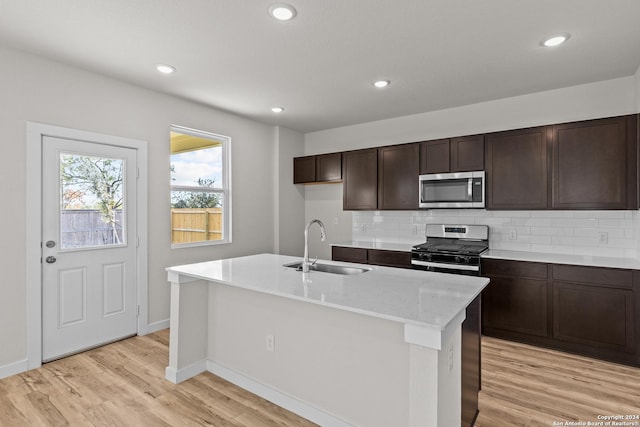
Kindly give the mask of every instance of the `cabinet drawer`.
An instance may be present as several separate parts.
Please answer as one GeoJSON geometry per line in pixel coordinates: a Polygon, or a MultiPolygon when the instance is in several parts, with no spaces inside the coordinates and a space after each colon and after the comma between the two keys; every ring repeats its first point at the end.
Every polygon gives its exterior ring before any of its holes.
{"type": "Polygon", "coordinates": [[[530,262],[504,260],[482,259],[483,276],[489,276],[498,275],[546,279],[547,277],[547,264],[530,262]]]}
{"type": "Polygon", "coordinates": [[[368,253],[367,249],[350,247],[332,246],[332,260],[337,261],[341,261],[359,263],[368,263],[368,253]]]}
{"type": "Polygon", "coordinates": [[[552,265],[552,277],[554,281],[575,282],[595,284],[599,286],[626,289],[631,290],[633,285],[633,274],[632,270],[626,270],[598,267],[577,266],[567,265],[552,265]]]}
{"type": "Polygon", "coordinates": [[[399,251],[381,250],[368,250],[368,260],[370,264],[404,268],[411,268],[411,253],[399,251]]]}

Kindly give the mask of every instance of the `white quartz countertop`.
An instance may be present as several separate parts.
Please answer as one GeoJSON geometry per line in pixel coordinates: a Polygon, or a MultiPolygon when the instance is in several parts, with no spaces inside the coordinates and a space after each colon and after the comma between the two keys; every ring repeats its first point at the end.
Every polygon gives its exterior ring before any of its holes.
{"type": "Polygon", "coordinates": [[[481,258],[510,260],[560,264],[579,265],[601,267],[629,269],[640,269],[640,261],[633,259],[626,258],[606,257],[560,254],[518,251],[496,250],[491,249],[483,254],[481,258]]]}
{"type": "MultiPolygon", "coordinates": [[[[640,260],[627,258],[590,256],[550,253],[532,252],[491,249],[483,254],[481,258],[548,263],[602,267],[640,270],[640,260]]],[[[410,252],[413,245],[424,243],[424,239],[413,244],[409,243],[387,243],[383,242],[349,241],[332,244],[332,246],[341,246],[358,248],[388,250],[410,252]]]]}
{"type": "Polygon", "coordinates": [[[318,263],[367,268],[367,272],[355,275],[343,275],[314,271],[303,273],[282,265],[302,260],[301,258],[271,254],[260,254],[249,256],[218,260],[167,268],[170,278],[172,273],[282,297],[358,313],[370,316],[422,327],[434,328],[441,331],[472,302],[489,282],[487,278],[445,274],[406,269],[337,262],[322,260],[318,263]]]}

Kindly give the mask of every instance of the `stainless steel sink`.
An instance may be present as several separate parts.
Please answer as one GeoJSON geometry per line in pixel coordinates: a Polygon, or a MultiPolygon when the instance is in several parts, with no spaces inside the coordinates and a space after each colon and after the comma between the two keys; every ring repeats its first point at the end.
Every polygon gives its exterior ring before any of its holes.
{"type": "MultiPolygon", "coordinates": [[[[309,266],[309,269],[313,271],[317,271],[335,274],[348,275],[360,274],[369,271],[370,269],[365,268],[336,265],[328,264],[316,263],[309,266]]],[[[294,263],[284,264],[284,267],[296,269],[298,271],[302,271],[302,262],[292,262],[294,263]]]]}

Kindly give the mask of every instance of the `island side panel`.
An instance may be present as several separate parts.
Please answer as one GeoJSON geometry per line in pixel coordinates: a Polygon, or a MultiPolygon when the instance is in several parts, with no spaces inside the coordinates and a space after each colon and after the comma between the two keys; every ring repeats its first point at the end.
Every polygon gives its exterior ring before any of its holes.
{"type": "Polygon", "coordinates": [[[419,345],[410,343],[410,400],[409,427],[458,427],[461,423],[461,378],[462,372],[461,366],[462,322],[465,316],[461,313],[440,335],[440,351],[419,345]]]}
{"type": "Polygon", "coordinates": [[[206,281],[193,279],[186,276],[169,273],[169,279],[171,283],[170,339],[169,356],[169,365],[166,369],[165,375],[168,380],[174,383],[179,383],[200,373],[206,371],[207,335],[209,319],[208,306],[208,295],[210,283],[206,281]]]}
{"type": "MultiPolygon", "coordinates": [[[[411,367],[410,346],[404,342],[403,324],[340,310],[221,285],[213,285],[210,295],[210,320],[208,360],[296,399],[309,404],[350,424],[372,426],[409,425],[409,376],[411,367]],[[274,336],[274,352],[266,350],[266,335],[274,336]]],[[[426,381],[437,382],[437,373],[435,369],[425,373],[426,381]]]]}

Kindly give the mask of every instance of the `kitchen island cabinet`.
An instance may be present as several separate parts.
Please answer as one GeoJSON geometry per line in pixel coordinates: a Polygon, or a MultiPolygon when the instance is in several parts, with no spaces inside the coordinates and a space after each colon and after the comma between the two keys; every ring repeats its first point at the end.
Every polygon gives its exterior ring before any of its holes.
{"type": "Polygon", "coordinates": [[[171,285],[171,318],[169,362],[166,372],[167,379],[177,383],[205,371],[209,371],[321,425],[416,426],[460,426],[461,414],[461,394],[461,326],[467,306],[475,300],[488,282],[486,278],[448,275],[365,265],[370,270],[356,275],[339,275],[314,271],[303,273],[283,266],[301,258],[264,254],[168,268],[171,285]]]}
{"type": "MultiPolygon", "coordinates": [[[[479,410],[478,397],[481,386],[481,299],[479,295],[472,303],[467,306],[461,334],[462,360],[461,386],[462,390],[461,405],[463,427],[473,426],[479,410]]],[[[404,268],[412,268],[411,261],[411,252],[407,250],[369,249],[361,247],[352,247],[332,245],[332,260],[337,261],[356,262],[404,268]]],[[[407,244],[407,248],[412,247],[407,244]]]]}

